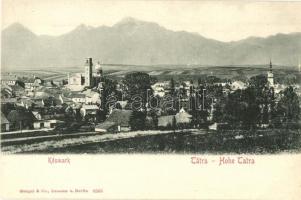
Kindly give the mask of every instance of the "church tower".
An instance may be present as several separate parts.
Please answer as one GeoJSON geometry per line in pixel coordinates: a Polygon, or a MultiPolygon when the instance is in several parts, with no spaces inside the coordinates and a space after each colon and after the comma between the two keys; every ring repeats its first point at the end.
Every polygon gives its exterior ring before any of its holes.
{"type": "Polygon", "coordinates": [[[272,68],[272,63],[270,59],[270,61],[269,70],[267,74],[267,79],[269,87],[274,87],[274,78],[272,68]]]}
{"type": "Polygon", "coordinates": [[[98,77],[102,77],[103,76],[103,72],[100,62],[98,61],[95,67],[96,75],[98,77]]]}
{"type": "Polygon", "coordinates": [[[92,62],[92,58],[86,58],[85,69],[85,86],[90,87],[92,86],[92,68],[93,64],[92,62]]]}

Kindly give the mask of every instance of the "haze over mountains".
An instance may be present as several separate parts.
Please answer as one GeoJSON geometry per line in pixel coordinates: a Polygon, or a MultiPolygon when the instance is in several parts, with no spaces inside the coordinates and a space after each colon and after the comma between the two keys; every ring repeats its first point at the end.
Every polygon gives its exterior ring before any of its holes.
{"type": "Polygon", "coordinates": [[[93,57],[95,61],[99,59],[102,63],[111,64],[152,65],[164,64],[171,65],[191,64],[204,65],[255,65],[268,63],[271,58],[275,64],[288,66],[297,65],[298,58],[301,58],[301,33],[279,34],[265,38],[253,37],[233,42],[223,42],[205,38],[198,34],[181,31],[174,31],[168,30],[155,23],[141,21],[131,18],[126,18],[112,26],[91,27],[84,25],[80,25],[70,32],[59,36],[36,35],[28,29],[20,24],[13,24],[2,31],[2,55],[1,63],[3,68],[10,69],[41,68],[56,67],[70,67],[83,65],[84,57],[93,57]]]}

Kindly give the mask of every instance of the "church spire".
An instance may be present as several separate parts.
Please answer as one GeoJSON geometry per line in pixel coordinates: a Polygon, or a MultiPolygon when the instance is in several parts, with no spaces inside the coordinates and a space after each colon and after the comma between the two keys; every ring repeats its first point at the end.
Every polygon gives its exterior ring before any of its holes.
{"type": "Polygon", "coordinates": [[[272,62],[270,58],[269,71],[267,73],[267,80],[270,87],[273,87],[274,85],[274,76],[272,70],[272,62]]]}

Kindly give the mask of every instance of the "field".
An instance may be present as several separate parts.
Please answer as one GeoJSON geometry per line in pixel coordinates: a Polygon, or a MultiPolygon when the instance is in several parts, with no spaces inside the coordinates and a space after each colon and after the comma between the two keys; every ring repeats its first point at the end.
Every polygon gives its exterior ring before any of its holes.
{"type": "Polygon", "coordinates": [[[2,145],[2,149],[3,153],[83,153],[87,153],[91,154],[98,153],[167,153],[171,154],[194,153],[210,154],[237,153],[265,154],[285,152],[301,152],[301,135],[300,130],[258,130],[255,132],[238,130],[234,131],[229,130],[220,132],[205,130],[195,130],[160,131],[150,131],[128,132],[116,134],[98,134],[94,133],[63,135],[56,137],[43,138],[42,140],[25,140],[20,143],[16,142],[2,145]]]}
{"type": "MultiPolygon", "coordinates": [[[[105,75],[111,78],[119,80],[123,78],[126,74],[131,73],[136,71],[140,71],[145,72],[152,76],[157,77],[158,80],[170,80],[172,77],[176,80],[197,80],[199,76],[206,75],[211,75],[216,76],[223,79],[240,78],[249,78],[256,75],[262,74],[266,74],[269,66],[193,66],[189,65],[175,66],[171,65],[153,66],[137,66],[123,65],[125,66],[117,65],[103,65],[103,70],[105,75]]],[[[30,76],[34,75],[46,80],[60,81],[67,78],[68,74],[77,73],[84,73],[84,67],[75,66],[77,67],[56,68],[56,67],[46,70],[40,69],[18,70],[10,72],[19,76],[30,76]]],[[[301,76],[296,67],[278,66],[274,66],[273,70],[275,77],[276,81],[282,79],[288,75],[296,75],[297,80],[301,80],[301,76]]]]}

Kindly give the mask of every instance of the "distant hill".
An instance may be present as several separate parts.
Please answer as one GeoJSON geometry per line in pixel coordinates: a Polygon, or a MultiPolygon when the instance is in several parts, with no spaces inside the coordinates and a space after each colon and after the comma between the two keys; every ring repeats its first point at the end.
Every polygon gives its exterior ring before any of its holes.
{"type": "Polygon", "coordinates": [[[82,24],[69,33],[55,37],[42,35],[38,36],[20,24],[13,24],[2,31],[2,66],[9,69],[62,66],[65,67],[79,66],[83,64],[85,57],[93,57],[95,61],[100,59],[102,63],[141,65],[155,65],[159,64],[176,65],[193,65],[197,64],[202,65],[255,65],[268,63],[271,58],[275,64],[282,65],[296,65],[298,60],[298,56],[301,57],[301,33],[283,34],[279,34],[265,38],[259,38],[253,37],[238,41],[232,42],[222,42],[215,40],[205,38],[198,34],[181,31],[171,31],[155,23],[141,21],[131,18],[126,18],[112,26],[90,27],[82,24]]]}

